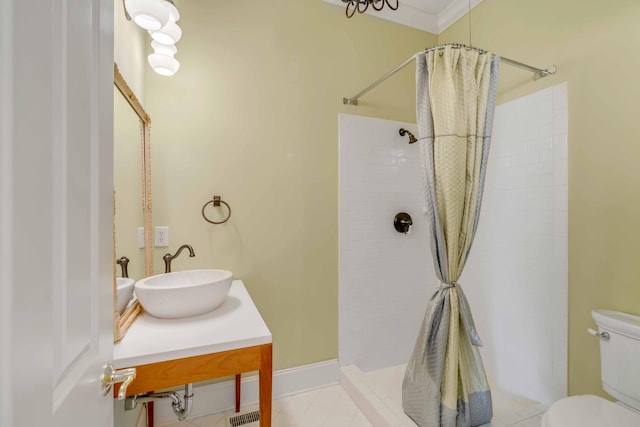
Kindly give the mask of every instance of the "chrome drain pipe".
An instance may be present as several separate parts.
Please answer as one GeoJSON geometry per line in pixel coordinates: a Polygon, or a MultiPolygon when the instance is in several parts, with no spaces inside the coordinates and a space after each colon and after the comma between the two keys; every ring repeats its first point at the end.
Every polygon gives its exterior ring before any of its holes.
{"type": "Polygon", "coordinates": [[[173,399],[171,405],[173,411],[180,421],[184,420],[191,412],[193,403],[193,385],[190,383],[185,385],[184,396],[183,400],[178,393],[174,391],[170,392],[161,392],[140,394],[128,397],[125,400],[125,410],[132,410],[136,408],[138,404],[155,401],[167,398],[173,399]]]}
{"type": "Polygon", "coordinates": [[[191,383],[185,385],[184,398],[184,406],[183,408],[180,400],[172,402],[172,407],[173,411],[181,422],[183,420],[188,416],[192,409],[193,399],[193,387],[191,383]]]}

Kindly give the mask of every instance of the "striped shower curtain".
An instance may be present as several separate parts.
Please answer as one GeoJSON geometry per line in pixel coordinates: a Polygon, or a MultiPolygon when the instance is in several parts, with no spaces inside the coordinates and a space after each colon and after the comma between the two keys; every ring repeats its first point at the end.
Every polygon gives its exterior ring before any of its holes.
{"type": "Polygon", "coordinates": [[[492,415],[491,395],[478,347],[482,344],[476,331],[468,302],[458,281],[464,267],[478,223],[492,128],[498,77],[499,57],[463,47],[447,46],[441,49],[421,53],[416,57],[417,99],[417,121],[422,153],[427,209],[431,230],[431,246],[435,272],[442,284],[428,303],[425,317],[412,355],[407,367],[403,384],[403,406],[405,413],[421,427],[461,427],[476,426],[490,422],[492,415]]]}

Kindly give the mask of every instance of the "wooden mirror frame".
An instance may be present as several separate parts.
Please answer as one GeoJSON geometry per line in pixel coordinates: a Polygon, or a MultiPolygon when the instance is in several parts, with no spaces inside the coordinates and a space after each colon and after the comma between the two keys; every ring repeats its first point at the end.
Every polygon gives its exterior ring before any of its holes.
{"type": "MultiPolygon", "coordinates": [[[[153,272],[152,219],[151,174],[150,162],[151,158],[150,139],[150,129],[151,119],[119,71],[118,66],[114,62],[114,84],[121,93],[138,116],[142,124],[142,143],[141,147],[142,153],[143,186],[142,203],[144,238],[145,276],[151,276],[153,272]]],[[[139,301],[135,301],[122,315],[117,311],[117,299],[115,265],[115,226],[114,228],[114,342],[120,341],[137,316],[141,314],[143,309],[139,301]]],[[[114,221],[115,219],[115,197],[114,199],[114,221]]]]}

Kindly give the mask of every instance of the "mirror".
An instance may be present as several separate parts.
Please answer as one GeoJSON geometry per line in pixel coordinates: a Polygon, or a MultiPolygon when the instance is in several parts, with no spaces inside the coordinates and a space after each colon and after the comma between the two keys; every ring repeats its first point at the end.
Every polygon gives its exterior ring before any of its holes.
{"type": "MultiPolygon", "coordinates": [[[[151,219],[150,156],[150,119],[141,104],[120,73],[118,67],[114,64],[114,263],[116,278],[127,277],[138,280],[153,274],[151,219]],[[143,229],[144,249],[139,248],[139,227],[143,229]],[[123,262],[115,263],[122,257],[127,257],[123,262]]],[[[139,302],[129,303],[126,292],[122,293],[119,302],[118,297],[117,279],[114,279],[114,342],[119,341],[142,310],[139,302]]]]}

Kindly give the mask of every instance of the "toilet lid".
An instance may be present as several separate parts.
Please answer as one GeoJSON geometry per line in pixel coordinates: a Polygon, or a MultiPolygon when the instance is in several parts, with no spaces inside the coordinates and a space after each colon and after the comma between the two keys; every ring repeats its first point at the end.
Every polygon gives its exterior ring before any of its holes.
{"type": "Polygon", "coordinates": [[[543,427],[636,427],[640,426],[640,414],[622,406],[599,397],[590,395],[582,395],[562,399],[554,403],[548,410],[543,419],[543,427]]]}

